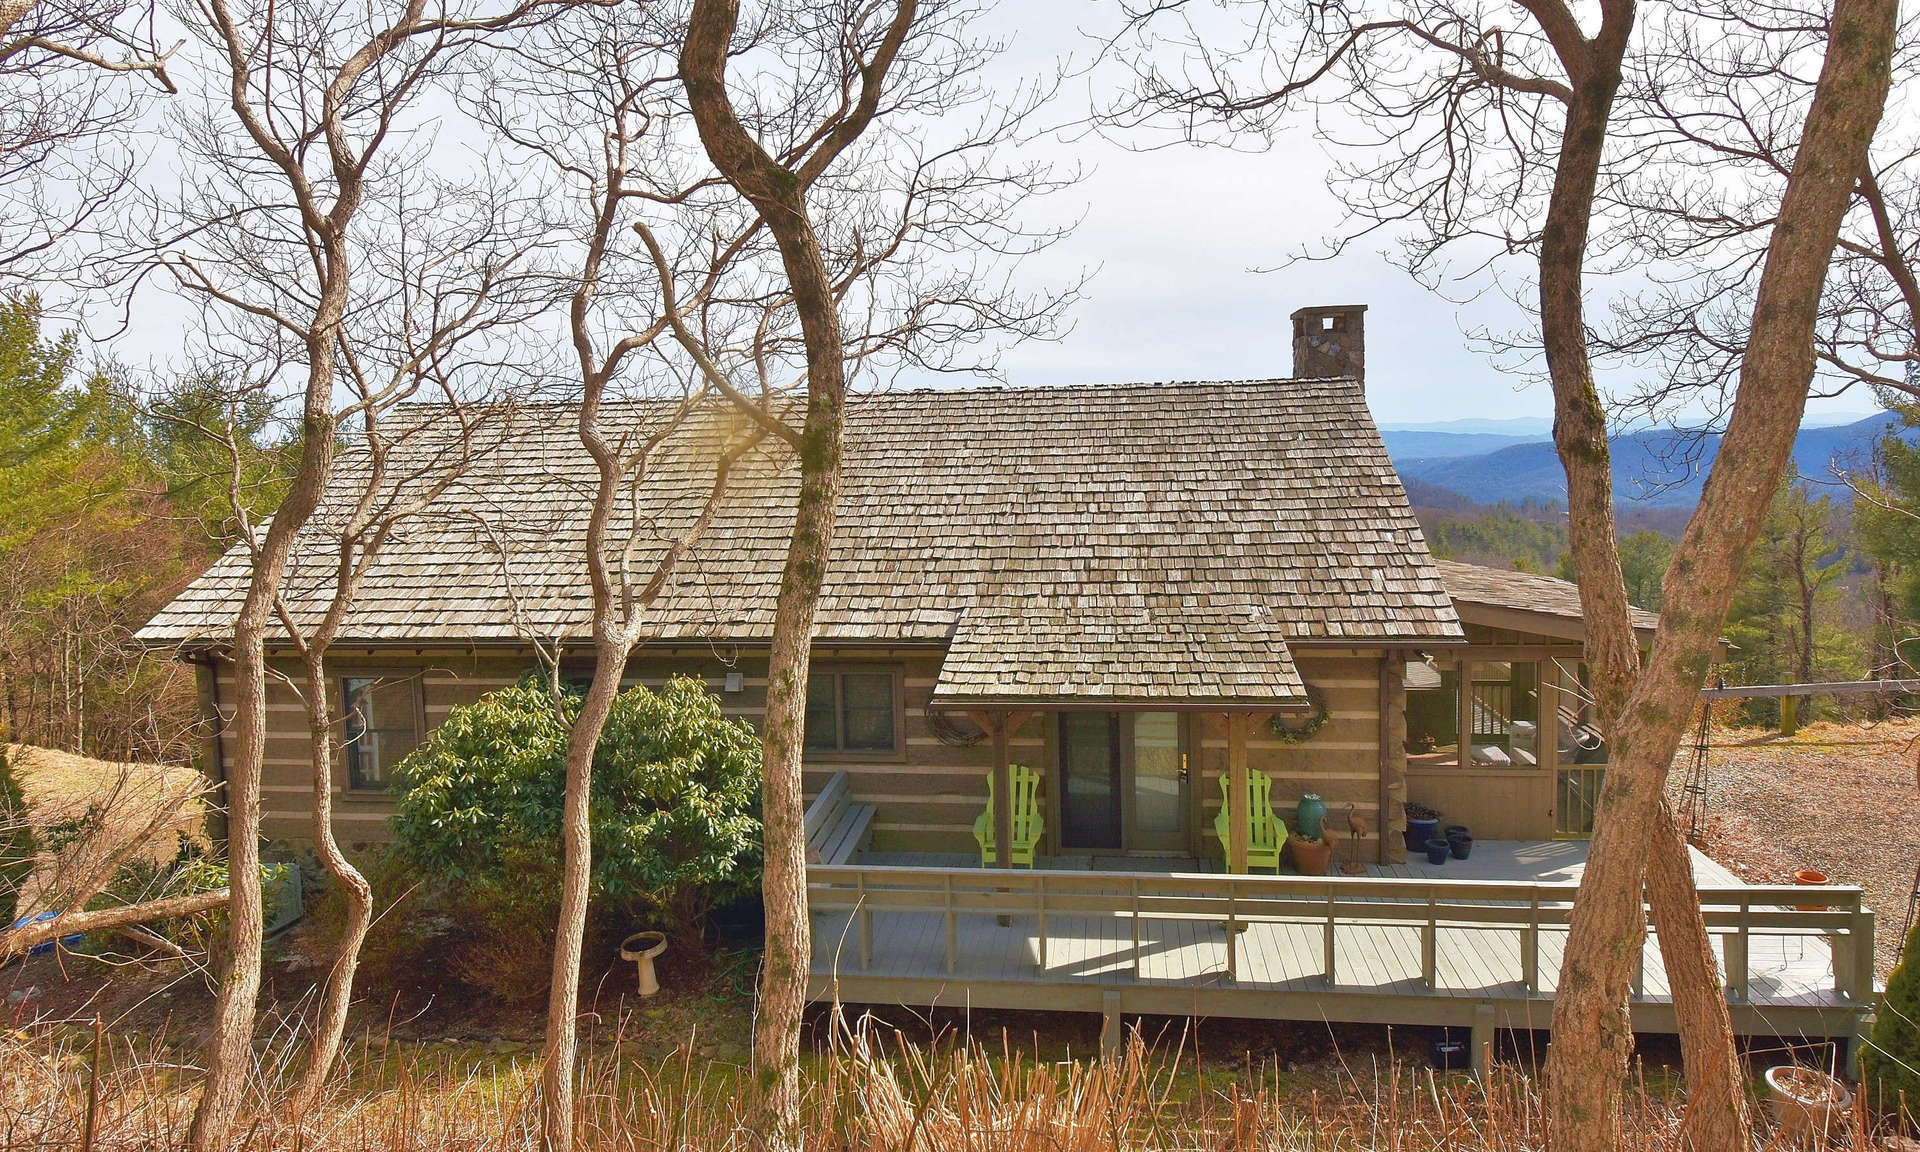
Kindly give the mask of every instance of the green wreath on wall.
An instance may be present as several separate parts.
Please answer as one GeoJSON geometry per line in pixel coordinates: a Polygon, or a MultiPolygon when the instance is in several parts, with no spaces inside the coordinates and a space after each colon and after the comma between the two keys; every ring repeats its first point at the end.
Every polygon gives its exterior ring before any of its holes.
{"type": "Polygon", "coordinates": [[[1312,739],[1332,719],[1326,696],[1322,690],[1312,685],[1305,685],[1305,694],[1311,709],[1304,718],[1296,720],[1284,714],[1277,714],[1271,717],[1268,723],[1269,729],[1274,736],[1287,743],[1302,743],[1312,739]]]}

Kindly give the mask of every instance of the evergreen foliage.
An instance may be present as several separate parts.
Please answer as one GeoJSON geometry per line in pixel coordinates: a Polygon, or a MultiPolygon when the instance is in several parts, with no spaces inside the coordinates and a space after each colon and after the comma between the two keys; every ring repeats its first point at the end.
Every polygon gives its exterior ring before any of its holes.
{"type": "Polygon", "coordinates": [[[10,926],[16,921],[19,893],[31,870],[37,846],[24,795],[4,746],[0,744],[0,927],[10,926]]]}
{"type": "Polygon", "coordinates": [[[1900,961],[1888,979],[1885,995],[1877,1011],[1870,1038],[1861,1053],[1861,1081],[1874,1105],[1888,1112],[1904,1110],[1910,1117],[1920,1112],[1920,943],[1920,923],[1916,923],[1906,939],[1900,961]]]}
{"type": "Polygon", "coordinates": [[[264,512],[283,491],[288,447],[275,439],[270,413],[258,402],[235,413],[216,382],[192,381],[176,386],[169,398],[189,419],[163,419],[134,403],[124,382],[102,372],[82,373],[74,334],[46,335],[36,298],[0,296],[0,678],[10,739],[114,759],[184,760],[194,752],[190,724],[195,708],[190,675],[132,645],[130,632],[233,537],[227,492],[236,454],[206,434],[236,430],[243,496],[264,512]]]}
{"type": "MultiPolygon", "coordinates": [[[[696,941],[710,906],[748,891],[759,881],[759,744],[751,727],[723,716],[718,698],[699,680],[678,676],[657,692],[636,686],[618,695],[598,745],[592,776],[593,899],[603,913],[665,927],[689,944],[696,941]]],[[[531,677],[450,712],[445,722],[397,768],[400,795],[394,820],[397,852],[417,870],[445,882],[458,903],[510,910],[497,918],[509,922],[554,899],[559,887],[561,813],[569,717],[579,708],[578,696],[563,697],[559,715],[548,690],[531,677]]]]}
{"type": "Polygon", "coordinates": [[[1430,546],[1437,557],[1535,572],[1551,571],[1557,566],[1569,543],[1563,513],[1549,519],[1527,515],[1537,509],[1503,504],[1478,517],[1443,516],[1434,519],[1427,531],[1430,546]]]}
{"type": "MultiPolygon", "coordinates": [[[[1815,495],[1806,484],[1791,479],[1778,489],[1729,610],[1725,634],[1733,649],[1725,674],[1733,683],[1778,683],[1854,679],[1865,671],[1862,645],[1840,617],[1842,582],[1851,569],[1851,554],[1831,495],[1815,495]]],[[[1742,708],[1756,722],[1770,722],[1778,716],[1778,699],[1750,700],[1742,708]]]]}

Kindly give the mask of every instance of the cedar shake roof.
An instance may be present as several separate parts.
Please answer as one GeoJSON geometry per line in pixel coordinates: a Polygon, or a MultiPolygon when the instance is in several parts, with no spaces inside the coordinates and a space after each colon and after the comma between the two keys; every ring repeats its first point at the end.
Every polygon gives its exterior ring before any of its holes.
{"type": "MultiPolygon", "coordinates": [[[[1376,643],[1461,640],[1460,623],[1354,380],[1300,380],[902,391],[858,395],[850,401],[837,531],[816,622],[817,644],[947,644],[951,649],[936,695],[944,700],[1244,698],[1247,702],[1300,703],[1302,694],[1287,642],[1376,643]]],[[[522,407],[426,511],[406,519],[370,569],[338,643],[454,645],[588,637],[591,603],[581,552],[595,469],[577,441],[572,405],[522,407]]],[[[652,610],[649,642],[766,642],[798,484],[791,453],[765,442],[736,467],[728,499],[652,610]]],[[[705,500],[722,436],[739,430],[739,416],[716,403],[665,442],[639,495],[639,579],[705,500]]],[[[246,555],[236,548],[184,591],[138,634],[153,645],[217,644],[227,634],[245,582],[246,555]]],[[[297,547],[286,596],[302,616],[318,613],[331,572],[322,527],[297,547]]],[[[420,406],[408,452],[422,461],[450,438],[445,410],[420,406]]],[[[643,434],[666,406],[639,402],[610,409],[610,419],[643,434]]],[[[350,477],[332,486],[334,503],[352,490],[350,477]]]]}
{"type": "MultiPolygon", "coordinates": [[[[1493,607],[1557,617],[1578,623],[1584,620],[1578,585],[1554,577],[1439,559],[1436,563],[1452,599],[1459,604],[1493,607]]],[[[1656,613],[1635,607],[1629,612],[1635,630],[1651,631],[1658,628],[1660,616],[1656,613]]]]}

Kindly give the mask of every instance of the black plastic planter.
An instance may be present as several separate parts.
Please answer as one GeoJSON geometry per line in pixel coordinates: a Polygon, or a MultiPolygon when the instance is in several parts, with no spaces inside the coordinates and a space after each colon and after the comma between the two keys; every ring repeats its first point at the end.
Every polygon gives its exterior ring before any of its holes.
{"type": "Polygon", "coordinates": [[[1440,865],[1445,863],[1451,850],[1448,841],[1440,839],[1430,839],[1426,845],[1427,858],[1430,864],[1440,865]]]}

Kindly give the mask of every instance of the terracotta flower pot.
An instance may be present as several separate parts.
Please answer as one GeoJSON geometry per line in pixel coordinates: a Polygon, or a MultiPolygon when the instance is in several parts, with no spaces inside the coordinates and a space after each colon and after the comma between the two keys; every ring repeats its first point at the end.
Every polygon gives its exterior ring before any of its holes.
{"type": "Polygon", "coordinates": [[[1288,857],[1294,868],[1303,875],[1327,875],[1335,851],[1335,841],[1330,837],[1312,841],[1302,839],[1298,836],[1290,836],[1287,842],[1288,857]]]}
{"type": "MultiPolygon", "coordinates": [[[[1830,883],[1829,878],[1822,872],[1810,869],[1796,871],[1794,875],[1794,884],[1798,886],[1824,886],[1830,883]]],[[[1797,905],[1795,910],[1806,911],[1819,911],[1826,910],[1827,906],[1823,905],[1797,905]]]]}

